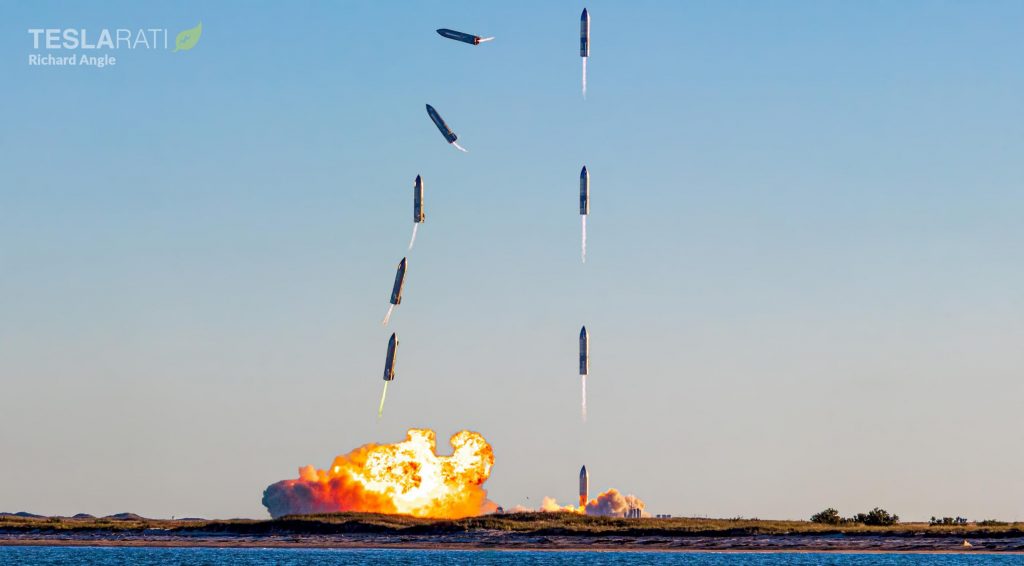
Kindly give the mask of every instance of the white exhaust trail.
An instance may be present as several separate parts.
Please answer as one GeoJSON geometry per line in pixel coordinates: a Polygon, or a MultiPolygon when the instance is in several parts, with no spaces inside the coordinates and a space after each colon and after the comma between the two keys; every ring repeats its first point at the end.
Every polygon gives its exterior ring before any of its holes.
{"type": "Polygon", "coordinates": [[[408,249],[411,251],[413,247],[416,237],[418,229],[419,223],[414,223],[411,239],[408,249]]]}
{"type": "Polygon", "coordinates": [[[587,88],[587,57],[582,57],[582,93],[585,99],[587,88]]]}
{"type": "Polygon", "coordinates": [[[378,419],[382,417],[383,410],[385,402],[387,389],[389,382],[385,380],[381,399],[378,411],[378,419]]]}
{"type": "Polygon", "coordinates": [[[587,420],[587,403],[586,380],[587,376],[582,374],[581,379],[581,408],[582,420],[585,424],[587,420]]]}
{"type": "Polygon", "coordinates": [[[587,215],[581,215],[581,255],[582,263],[586,263],[587,234],[587,230],[586,223],[587,215]]]}
{"type": "Polygon", "coordinates": [[[382,326],[387,326],[388,322],[392,315],[395,306],[394,304],[390,304],[388,308],[387,312],[383,320],[382,321],[382,326]]]}
{"type": "Polygon", "coordinates": [[[452,145],[459,150],[463,152],[468,153],[468,150],[467,150],[462,147],[456,142],[451,142],[451,146],[452,145]]]}
{"type": "Polygon", "coordinates": [[[492,37],[485,37],[479,39],[478,43],[481,43],[491,41],[496,38],[492,37]]]}

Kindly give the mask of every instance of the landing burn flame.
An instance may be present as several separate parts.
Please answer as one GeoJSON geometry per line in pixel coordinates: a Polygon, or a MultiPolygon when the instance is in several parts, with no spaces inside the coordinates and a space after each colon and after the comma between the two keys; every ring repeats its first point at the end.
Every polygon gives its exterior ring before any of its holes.
{"type": "Polygon", "coordinates": [[[438,456],[436,452],[436,434],[430,429],[409,429],[406,440],[393,444],[368,444],[336,458],[329,470],[319,470],[310,465],[299,469],[299,479],[282,480],[265,489],[262,502],[274,519],[286,515],[351,511],[399,514],[433,518],[459,518],[492,512],[497,506],[486,498],[486,491],[482,486],[489,476],[494,460],[492,448],[480,434],[462,430],[451,437],[450,442],[454,450],[451,456],[438,456]]]}

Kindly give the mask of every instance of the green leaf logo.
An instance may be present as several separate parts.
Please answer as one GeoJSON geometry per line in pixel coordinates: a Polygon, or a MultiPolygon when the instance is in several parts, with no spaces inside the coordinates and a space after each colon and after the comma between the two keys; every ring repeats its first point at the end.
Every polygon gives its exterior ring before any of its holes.
{"type": "Polygon", "coordinates": [[[180,50],[191,50],[198,42],[202,32],[202,24],[201,22],[193,28],[182,31],[176,37],[174,53],[180,50]]]}

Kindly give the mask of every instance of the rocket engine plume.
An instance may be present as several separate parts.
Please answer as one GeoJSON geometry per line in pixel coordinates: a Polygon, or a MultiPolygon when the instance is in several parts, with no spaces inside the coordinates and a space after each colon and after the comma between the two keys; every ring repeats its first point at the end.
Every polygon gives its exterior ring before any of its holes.
{"type": "Polygon", "coordinates": [[[496,510],[496,505],[487,499],[484,486],[495,460],[492,448],[479,433],[464,430],[452,436],[450,442],[454,450],[450,456],[439,456],[436,452],[436,434],[430,429],[409,429],[405,441],[393,444],[368,444],[335,458],[330,468],[323,470],[308,466],[299,469],[299,478],[279,481],[266,488],[261,501],[275,519],[285,515],[352,511],[411,515],[417,517],[444,518],[459,518],[478,515],[496,510]]]}
{"type": "Polygon", "coordinates": [[[385,316],[382,321],[382,326],[387,326],[392,315],[394,309],[396,305],[394,304],[390,304],[387,311],[385,316]]]}
{"type": "Polygon", "coordinates": [[[496,38],[492,37],[481,37],[483,38],[479,38],[478,43],[488,42],[493,40],[496,38]]]}
{"type": "Polygon", "coordinates": [[[587,87],[587,57],[582,57],[582,94],[584,98],[586,97],[587,87]]]}
{"type": "Polygon", "coordinates": [[[414,223],[412,234],[410,242],[408,249],[411,251],[413,247],[416,237],[418,229],[419,223],[414,223]]]}
{"type": "Polygon", "coordinates": [[[469,153],[467,152],[469,151],[459,145],[458,143],[454,141],[450,144],[459,150],[465,153],[469,153]]]}
{"type": "Polygon", "coordinates": [[[586,382],[587,376],[582,374],[581,379],[581,408],[582,420],[585,424],[587,420],[587,397],[586,382]]]}
{"type": "Polygon", "coordinates": [[[378,419],[382,417],[383,410],[386,398],[387,389],[388,387],[389,381],[385,381],[379,406],[378,413],[378,419]]]}
{"type": "Polygon", "coordinates": [[[587,216],[585,215],[581,215],[581,257],[582,263],[586,263],[586,255],[587,233],[587,228],[586,224],[587,216]]]}

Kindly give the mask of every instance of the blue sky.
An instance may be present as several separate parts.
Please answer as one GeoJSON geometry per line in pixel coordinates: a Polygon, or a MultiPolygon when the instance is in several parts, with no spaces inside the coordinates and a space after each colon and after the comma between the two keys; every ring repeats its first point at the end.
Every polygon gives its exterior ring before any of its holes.
{"type": "Polygon", "coordinates": [[[536,505],[544,494],[571,502],[580,464],[587,464],[593,489],[615,488],[641,496],[656,514],[804,518],[829,505],[848,515],[880,505],[913,520],[937,514],[1024,519],[1022,396],[1024,152],[1023,5],[1018,2],[593,2],[588,99],[580,97],[579,3],[254,3],[5,2],[0,27],[0,415],[0,510],[68,514],[131,511],[150,516],[260,517],[262,489],[368,441],[400,441],[407,427],[433,427],[442,438],[468,427],[492,441],[498,459],[487,488],[499,505],[536,505]],[[188,29],[201,21],[204,35],[190,52],[125,51],[106,69],[29,67],[32,27],[188,29]],[[410,259],[405,299],[385,331],[379,324],[411,230],[411,180],[425,177],[427,218],[410,259]],[[581,323],[591,331],[590,420],[579,423],[576,341],[581,323]],[[394,329],[402,341],[384,420],[375,420],[386,339],[394,329]],[[579,265],[578,171],[586,163],[591,175],[588,263],[579,265]],[[469,154],[449,148],[425,115],[425,102],[439,109],[469,154]],[[437,37],[440,26],[498,38],[475,48],[437,37]]]}

